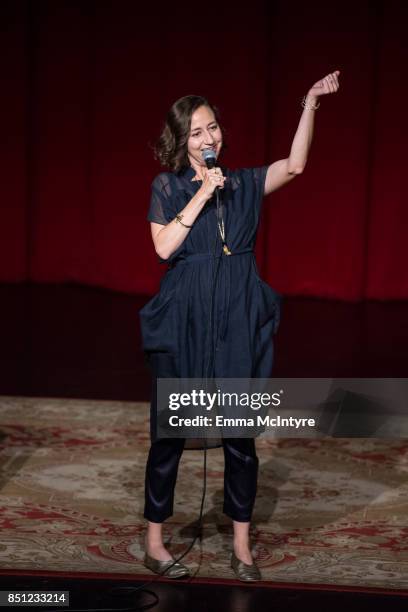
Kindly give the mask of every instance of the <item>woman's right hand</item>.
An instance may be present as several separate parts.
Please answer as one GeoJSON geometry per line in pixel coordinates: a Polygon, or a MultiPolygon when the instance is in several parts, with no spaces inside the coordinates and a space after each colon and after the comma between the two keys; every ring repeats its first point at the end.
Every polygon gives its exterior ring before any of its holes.
{"type": "Polygon", "coordinates": [[[202,185],[200,189],[207,199],[211,199],[213,195],[216,188],[219,187],[220,189],[224,189],[224,184],[228,177],[224,177],[222,173],[221,168],[217,167],[211,169],[203,168],[204,176],[202,185]]]}

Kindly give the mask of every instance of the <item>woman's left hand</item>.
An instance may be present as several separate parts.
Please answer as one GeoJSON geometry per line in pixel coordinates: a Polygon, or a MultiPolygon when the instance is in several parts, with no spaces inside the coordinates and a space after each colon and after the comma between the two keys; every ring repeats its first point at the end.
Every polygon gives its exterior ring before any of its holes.
{"type": "Polygon", "coordinates": [[[308,92],[307,96],[313,96],[318,97],[326,94],[335,93],[339,89],[339,85],[338,76],[341,72],[338,70],[329,74],[314,84],[308,92]]]}

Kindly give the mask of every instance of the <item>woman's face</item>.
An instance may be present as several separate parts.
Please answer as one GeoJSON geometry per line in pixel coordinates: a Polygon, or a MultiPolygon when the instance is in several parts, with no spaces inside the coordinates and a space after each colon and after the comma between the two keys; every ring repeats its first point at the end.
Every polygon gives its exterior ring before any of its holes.
{"type": "Polygon", "coordinates": [[[187,142],[188,156],[191,164],[196,165],[205,166],[202,156],[202,150],[212,148],[215,150],[217,159],[222,147],[222,132],[213,112],[209,107],[202,105],[192,114],[191,121],[190,135],[187,142]]]}

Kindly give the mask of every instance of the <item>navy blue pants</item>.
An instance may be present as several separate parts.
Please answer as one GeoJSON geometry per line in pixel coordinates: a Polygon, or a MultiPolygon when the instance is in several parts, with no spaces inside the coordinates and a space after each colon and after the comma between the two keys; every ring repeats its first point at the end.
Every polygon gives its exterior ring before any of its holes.
{"type": "MultiPolygon", "coordinates": [[[[224,483],[224,499],[223,512],[235,521],[250,522],[257,489],[258,459],[256,455],[254,438],[224,438],[223,445],[225,462],[224,483]]],[[[145,504],[144,517],[152,522],[161,523],[173,514],[174,490],[176,482],[179,462],[184,449],[185,439],[159,439],[152,443],[149,453],[146,467],[145,490],[145,504]]]]}
{"type": "MultiPolygon", "coordinates": [[[[154,434],[156,423],[156,382],[158,377],[167,378],[176,378],[177,374],[171,356],[165,353],[151,354],[149,363],[152,373],[151,432],[151,445],[146,466],[145,487],[145,504],[144,517],[150,521],[161,523],[173,514],[174,491],[177,477],[179,462],[185,446],[185,438],[167,438],[157,439],[154,434]]],[[[225,461],[224,484],[224,513],[234,520],[244,522],[250,521],[257,490],[258,460],[256,453],[254,438],[223,438],[222,442],[225,461]]]]}

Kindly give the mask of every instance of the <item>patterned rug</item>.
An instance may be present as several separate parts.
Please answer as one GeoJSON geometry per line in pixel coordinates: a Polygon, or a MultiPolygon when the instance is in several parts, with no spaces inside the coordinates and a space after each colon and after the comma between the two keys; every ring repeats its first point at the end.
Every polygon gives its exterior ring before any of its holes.
{"type": "MultiPolygon", "coordinates": [[[[127,576],[152,575],[142,566],[144,530],[143,507],[144,468],[149,445],[148,424],[148,405],[143,403],[42,398],[0,397],[0,518],[1,524],[0,569],[38,572],[92,573],[127,576]]],[[[260,439],[256,442],[260,464],[258,494],[253,518],[252,539],[255,557],[266,581],[294,584],[408,590],[408,441],[395,439],[260,439]]],[[[223,487],[223,449],[208,451],[208,475],[203,538],[183,560],[196,572],[196,578],[234,580],[229,565],[232,537],[231,520],[222,513],[223,487]]],[[[164,524],[170,551],[175,555],[182,553],[191,540],[202,499],[202,451],[185,451],[180,464],[174,516],[164,524]]]]}

